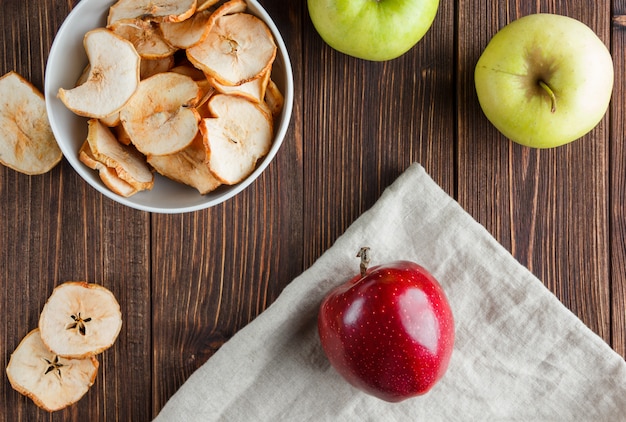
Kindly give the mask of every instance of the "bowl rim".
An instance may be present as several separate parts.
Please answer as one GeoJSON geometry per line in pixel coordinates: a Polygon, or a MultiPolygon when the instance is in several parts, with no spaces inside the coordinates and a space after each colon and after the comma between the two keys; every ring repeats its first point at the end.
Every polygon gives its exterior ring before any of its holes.
{"type": "MultiPolygon", "coordinates": [[[[152,205],[138,199],[155,192],[153,191],[140,192],[130,197],[124,197],[115,193],[103,184],[96,172],[83,164],[78,158],[78,150],[67,137],[66,133],[55,118],[59,106],[66,107],[56,96],[60,86],[53,72],[59,72],[53,65],[67,54],[60,51],[65,45],[68,29],[85,10],[103,8],[103,14],[117,0],[83,0],[72,9],[59,28],[52,43],[46,64],[44,80],[44,94],[47,112],[52,130],[63,154],[72,167],[87,183],[105,196],[116,202],[135,209],[152,213],[173,214],[192,212],[216,206],[235,196],[253,183],[270,164],[278,152],[290,127],[294,96],[293,71],[288,51],[281,34],[273,20],[257,0],[246,0],[248,12],[263,20],[273,34],[277,47],[277,56],[273,66],[278,65],[283,73],[285,86],[281,88],[284,98],[283,109],[274,126],[274,140],[268,154],[258,161],[254,171],[240,183],[223,187],[217,191],[202,195],[193,188],[170,180],[156,173],[155,183],[167,184],[190,192],[206,199],[190,205],[178,205],[174,204],[170,207],[152,205]]],[[[79,43],[82,47],[82,38],[79,43]]],[[[81,119],[88,120],[77,115],[81,119]]]]}

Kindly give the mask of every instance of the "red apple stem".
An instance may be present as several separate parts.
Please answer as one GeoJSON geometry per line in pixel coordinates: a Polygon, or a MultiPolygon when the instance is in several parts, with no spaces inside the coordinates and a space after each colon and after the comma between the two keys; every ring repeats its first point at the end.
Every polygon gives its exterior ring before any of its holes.
{"type": "Polygon", "coordinates": [[[357,254],[357,257],[360,257],[361,261],[360,262],[360,273],[362,277],[365,276],[370,261],[369,252],[370,247],[361,247],[361,248],[357,254]]]}
{"type": "Polygon", "coordinates": [[[551,102],[551,112],[554,113],[556,112],[556,97],[553,91],[549,86],[548,84],[541,80],[539,80],[538,84],[539,83],[540,87],[544,89],[547,93],[550,98],[551,102]]]}

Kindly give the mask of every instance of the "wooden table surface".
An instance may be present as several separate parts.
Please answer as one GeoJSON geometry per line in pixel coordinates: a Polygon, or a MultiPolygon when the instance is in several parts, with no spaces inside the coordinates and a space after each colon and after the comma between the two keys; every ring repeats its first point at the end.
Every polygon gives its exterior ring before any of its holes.
{"type": "MultiPolygon", "coordinates": [[[[100,369],[94,386],[78,404],[50,416],[12,389],[5,375],[0,383],[0,419],[8,421],[147,421],[154,417],[177,388],[226,341],[270,305],[290,281],[310,266],[360,214],[373,205],[385,188],[413,162],[420,162],[429,174],[569,308],[620,354],[626,357],[626,148],[624,143],[626,95],[626,0],[538,0],[534,1],[442,0],[433,26],[421,42],[404,56],[390,62],[374,63],[347,57],[329,48],[314,31],[304,0],[261,0],[284,36],[292,62],[296,88],[293,118],[283,146],[266,172],[239,196],[211,209],[179,215],[152,214],[130,209],[109,200],[83,181],[65,160],[47,174],[30,177],[0,166],[0,308],[5,316],[0,326],[0,359],[4,366],[22,337],[37,324],[39,312],[55,285],[75,279],[100,283],[111,289],[120,302],[125,323],[116,344],[100,357],[100,369]],[[497,30],[513,19],[539,11],[564,14],[581,20],[595,30],[613,54],[616,79],[610,110],[600,124],[581,140],[552,150],[534,150],[511,143],[493,128],[479,109],[473,82],[473,70],[480,53],[497,30]]],[[[0,75],[15,69],[42,90],[47,56],[57,30],[77,0],[0,0],[0,75]]]]}

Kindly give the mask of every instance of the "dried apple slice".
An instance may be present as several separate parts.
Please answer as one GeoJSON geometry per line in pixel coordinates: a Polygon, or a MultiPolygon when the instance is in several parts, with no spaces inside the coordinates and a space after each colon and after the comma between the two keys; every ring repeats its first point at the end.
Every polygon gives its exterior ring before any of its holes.
{"type": "Polygon", "coordinates": [[[149,156],[147,159],[148,163],[158,172],[162,175],[177,182],[185,184],[195,188],[203,195],[214,190],[222,184],[213,176],[206,163],[206,151],[203,144],[203,139],[200,131],[193,142],[187,147],[177,153],[164,156],[149,156]]]}
{"type": "Polygon", "coordinates": [[[196,0],[119,0],[109,8],[109,13],[107,19],[107,27],[118,21],[123,20],[140,18],[146,18],[152,20],[167,21],[176,22],[185,20],[194,14],[197,4],[196,0]]]}
{"type": "Polygon", "coordinates": [[[86,82],[89,76],[90,67],[89,64],[87,64],[81,73],[75,84],[75,86],[77,86],[81,85],[86,82]]]}
{"type": "Polygon", "coordinates": [[[87,140],[85,140],[79,150],[79,160],[88,167],[95,170],[99,170],[99,166],[104,165],[99,162],[95,156],[94,156],[92,151],[87,140]]]}
{"type": "Polygon", "coordinates": [[[248,13],[236,13],[219,17],[215,22],[206,38],[200,43],[186,50],[188,59],[197,67],[224,85],[238,85],[260,77],[271,67],[276,55],[277,48],[270,30],[263,21],[248,13]]]}
{"type": "Polygon", "coordinates": [[[213,96],[209,101],[208,106],[214,117],[203,119],[200,124],[200,128],[207,151],[209,169],[218,180],[225,184],[235,184],[240,182],[253,171],[258,160],[268,153],[272,143],[273,135],[272,121],[257,105],[240,97],[221,94],[213,96]]]}
{"type": "Polygon", "coordinates": [[[208,35],[210,28],[208,24],[212,14],[211,9],[196,13],[188,19],[181,22],[161,22],[160,27],[163,37],[169,44],[180,49],[186,49],[202,41],[208,35]]]}
{"type": "Polygon", "coordinates": [[[131,145],[132,143],[131,139],[130,138],[123,125],[119,123],[119,125],[111,128],[115,136],[118,141],[119,142],[125,145],[131,145]]]}
{"type": "Polygon", "coordinates": [[[112,114],[103,118],[99,119],[101,123],[109,127],[113,127],[119,125],[120,123],[120,112],[116,112],[112,114]]]}
{"type": "Polygon", "coordinates": [[[112,346],[121,330],[122,322],[122,317],[119,304],[110,290],[98,284],[83,282],[70,281],[59,285],[53,291],[40,314],[39,327],[43,343],[53,352],[61,357],[82,358],[98,354],[112,346]]]}
{"type": "Polygon", "coordinates": [[[50,412],[62,409],[76,402],[85,395],[94,382],[97,375],[99,364],[95,357],[81,359],[63,358],[47,349],[41,338],[39,329],[34,329],[24,337],[12,355],[6,369],[8,379],[14,389],[24,395],[32,399],[36,405],[50,412]]]}
{"type": "Polygon", "coordinates": [[[22,173],[32,175],[46,173],[59,163],[62,158],[62,153],[57,144],[49,123],[43,95],[30,83],[18,74],[14,72],[9,72],[0,78],[0,163],[22,173]]]}
{"type": "Polygon", "coordinates": [[[173,72],[165,72],[153,76],[142,81],[135,94],[121,112],[121,121],[132,142],[139,151],[145,155],[167,155],[181,150],[191,143],[197,133],[199,116],[193,107],[200,99],[201,91],[197,83],[190,77],[173,72]]]}
{"type": "Polygon", "coordinates": [[[196,104],[195,109],[201,119],[205,118],[214,117],[209,109],[208,104],[209,100],[218,92],[213,87],[207,80],[207,85],[208,87],[200,101],[196,104]]]}
{"type": "Polygon", "coordinates": [[[216,10],[208,9],[196,13],[190,18],[181,22],[164,22],[159,25],[164,37],[168,42],[177,47],[183,49],[187,49],[202,42],[208,35],[216,20],[220,17],[229,14],[245,12],[247,5],[245,0],[230,0],[220,5],[216,10]]]}
{"type": "Polygon", "coordinates": [[[140,77],[142,80],[154,75],[160,73],[166,72],[173,68],[175,62],[174,55],[159,59],[142,59],[140,66],[140,77]]]}
{"type": "Polygon", "coordinates": [[[223,94],[238,95],[243,97],[251,101],[259,103],[263,101],[270,76],[270,70],[267,70],[264,75],[251,81],[235,86],[224,85],[219,83],[216,79],[208,76],[208,79],[218,92],[223,94]]]}
{"type": "Polygon", "coordinates": [[[114,169],[119,177],[138,191],[152,189],[154,182],[154,176],[147,164],[144,157],[137,153],[133,147],[125,145],[119,142],[110,130],[96,119],[90,119],[88,122],[88,135],[87,140],[94,157],[106,166],[114,169]]]}
{"type": "MultiPolygon", "coordinates": [[[[116,126],[120,123],[119,118],[119,110],[110,115],[103,117],[99,119],[102,123],[110,127],[116,126]]],[[[89,63],[84,69],[77,81],[75,86],[83,85],[87,80],[89,76],[90,67],[89,63]]]]}
{"type": "MultiPolygon", "coordinates": [[[[214,21],[219,18],[223,16],[237,13],[241,13],[245,12],[247,8],[247,4],[245,0],[228,0],[223,3],[217,7],[214,11],[212,15],[213,22],[209,23],[209,25],[213,25],[214,21]]],[[[218,2],[214,3],[217,4],[218,2]]]]}
{"type": "Polygon", "coordinates": [[[201,92],[201,96],[199,101],[196,103],[196,107],[200,106],[200,105],[208,100],[216,91],[214,87],[209,81],[205,79],[206,80],[201,80],[196,82],[200,88],[201,92]]]}
{"type": "Polygon", "coordinates": [[[137,193],[139,191],[128,183],[120,178],[115,170],[115,169],[108,167],[103,164],[98,162],[98,168],[99,176],[102,181],[110,190],[119,195],[125,197],[129,197],[137,193]]]}
{"type": "Polygon", "coordinates": [[[214,87],[207,79],[204,73],[189,63],[184,64],[181,64],[171,69],[171,72],[177,73],[191,77],[198,85],[200,89],[200,100],[197,101],[195,105],[197,111],[212,96],[215,91],[214,87]]]}
{"type": "Polygon", "coordinates": [[[131,42],[142,59],[148,59],[152,60],[166,58],[171,56],[178,50],[164,39],[159,29],[157,24],[140,18],[135,19],[119,21],[111,25],[109,29],[121,37],[131,42]]]}
{"type": "Polygon", "coordinates": [[[97,118],[104,118],[120,110],[132,96],[139,84],[140,58],[131,42],[128,41],[106,29],[99,28],[88,32],[84,38],[84,44],[90,64],[89,73],[86,81],[80,85],[68,90],[59,88],[58,96],[68,109],[81,116],[97,118]]]}
{"type": "Polygon", "coordinates": [[[284,97],[282,93],[278,87],[275,82],[270,79],[265,92],[264,101],[273,117],[273,118],[277,118],[281,111],[284,105],[284,97]]]}
{"type": "Polygon", "coordinates": [[[204,11],[205,10],[210,8],[220,2],[222,0],[199,0],[197,5],[196,12],[204,11]]]}
{"type": "Polygon", "coordinates": [[[180,64],[172,68],[170,71],[181,74],[191,77],[195,81],[206,80],[206,75],[200,70],[196,68],[190,63],[183,63],[185,64],[180,64]]]}
{"type": "Polygon", "coordinates": [[[135,188],[120,178],[115,170],[115,169],[108,167],[96,159],[89,145],[88,141],[85,141],[79,151],[79,160],[93,170],[97,170],[102,181],[109,189],[119,195],[126,197],[129,197],[138,192],[135,188]]]}

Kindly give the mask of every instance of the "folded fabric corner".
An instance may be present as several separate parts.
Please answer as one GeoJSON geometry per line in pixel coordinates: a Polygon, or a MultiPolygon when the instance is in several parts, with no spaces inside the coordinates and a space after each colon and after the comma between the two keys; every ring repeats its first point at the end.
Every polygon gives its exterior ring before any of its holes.
{"type": "Polygon", "coordinates": [[[622,420],[626,414],[626,362],[562,304],[558,299],[431,179],[418,163],[410,166],[383,194],[373,207],[357,219],[339,239],[307,270],[291,282],[269,308],[231,339],[188,379],[157,416],[156,421],[253,421],[420,420],[464,421],[471,420],[581,420],[622,420]],[[430,270],[446,291],[455,316],[456,342],[449,369],[441,381],[426,395],[394,404],[381,401],[351,387],[330,366],[321,348],[317,332],[317,310],[322,299],[330,289],[356,273],[355,253],[363,244],[372,247],[372,265],[402,258],[414,261],[430,270]]]}

